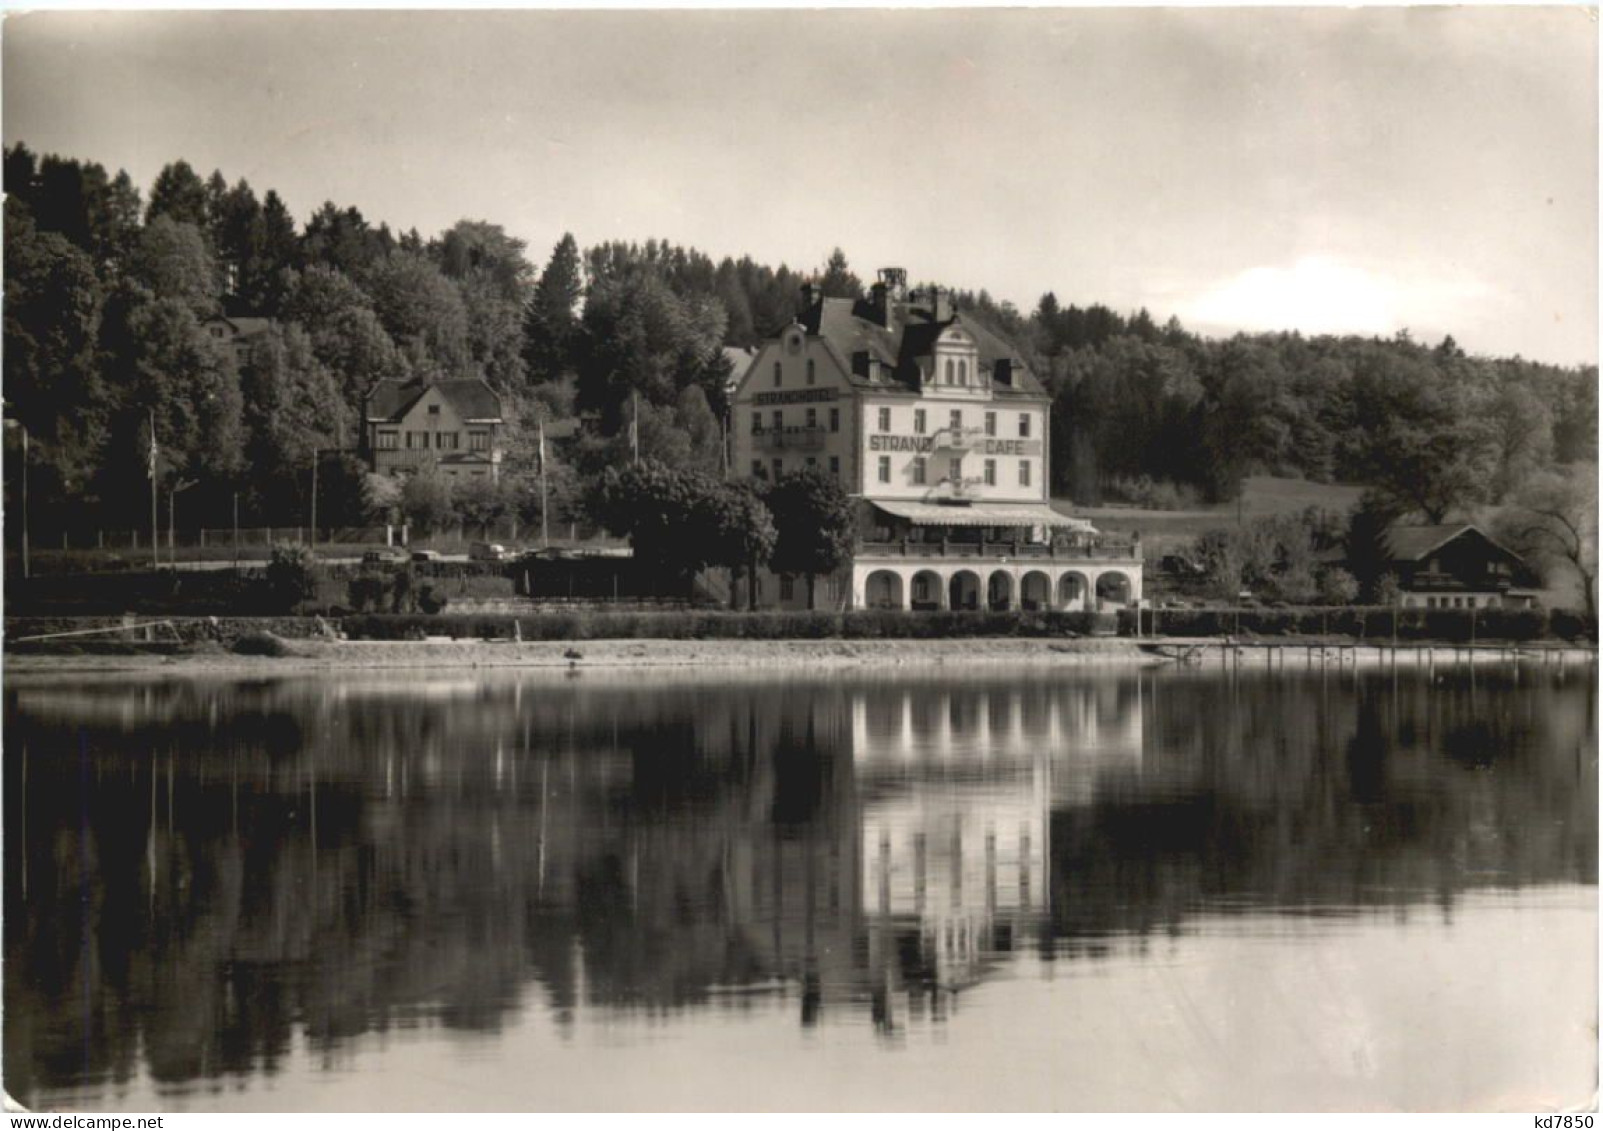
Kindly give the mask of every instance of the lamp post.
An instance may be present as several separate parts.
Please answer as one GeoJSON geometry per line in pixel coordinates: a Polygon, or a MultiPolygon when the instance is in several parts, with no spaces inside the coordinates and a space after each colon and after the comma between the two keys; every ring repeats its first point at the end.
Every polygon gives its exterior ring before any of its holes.
{"type": "Polygon", "coordinates": [[[176,571],[176,541],[175,537],[176,523],[176,495],[181,492],[197,484],[199,480],[180,480],[174,482],[169,488],[169,563],[176,571]]]}
{"type": "Polygon", "coordinates": [[[17,420],[5,420],[6,428],[16,428],[20,431],[22,439],[22,561],[23,579],[31,578],[29,528],[29,484],[30,436],[26,426],[17,420]]]}
{"type": "Polygon", "coordinates": [[[312,457],[312,474],[310,520],[310,544],[315,555],[317,524],[318,466],[320,450],[314,447],[312,457]]]}

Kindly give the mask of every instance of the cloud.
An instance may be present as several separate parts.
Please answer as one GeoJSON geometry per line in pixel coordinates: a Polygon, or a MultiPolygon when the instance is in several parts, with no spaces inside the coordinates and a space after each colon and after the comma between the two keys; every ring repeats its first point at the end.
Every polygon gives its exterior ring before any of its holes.
{"type": "Polygon", "coordinates": [[[1198,328],[1256,331],[1297,330],[1307,334],[1338,333],[1389,335],[1406,327],[1425,329],[1460,323],[1493,292],[1473,277],[1450,278],[1407,277],[1370,269],[1335,258],[1314,256],[1301,258],[1293,266],[1256,266],[1214,284],[1178,308],[1182,321],[1198,328]]]}

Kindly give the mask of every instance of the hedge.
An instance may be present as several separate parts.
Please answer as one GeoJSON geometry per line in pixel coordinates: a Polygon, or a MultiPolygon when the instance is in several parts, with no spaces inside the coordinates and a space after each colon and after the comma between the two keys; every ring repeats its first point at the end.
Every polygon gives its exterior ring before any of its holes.
{"type": "MultiPolygon", "coordinates": [[[[1237,633],[1265,636],[1338,636],[1379,640],[1436,641],[1443,642],[1561,640],[1567,641],[1596,640],[1597,623],[1574,611],[1540,609],[1466,609],[1394,608],[1390,606],[1239,609],[1228,608],[1142,611],[1140,625],[1146,633],[1167,636],[1222,636],[1237,633]]],[[[1123,636],[1136,634],[1136,612],[1124,609],[1119,615],[1119,631],[1123,636]]]]}
{"type": "MultiPolygon", "coordinates": [[[[287,639],[304,639],[324,635],[329,624],[314,617],[203,617],[177,618],[137,615],[132,618],[137,624],[163,620],[175,629],[180,640],[187,644],[208,640],[227,643],[248,635],[265,632],[287,639]]],[[[96,616],[92,617],[6,617],[4,624],[6,643],[9,648],[20,638],[102,628],[120,628],[124,622],[121,616],[96,616]]],[[[59,643],[106,641],[128,642],[142,633],[108,633],[60,638],[59,643]]],[[[165,628],[157,628],[153,634],[157,641],[172,641],[172,634],[165,628]]],[[[57,641],[44,641],[27,647],[55,645],[57,641]]]]}
{"type": "Polygon", "coordinates": [[[809,612],[646,611],[624,612],[568,610],[528,616],[476,614],[346,616],[341,625],[350,639],[401,640],[435,636],[472,639],[513,639],[515,624],[522,640],[647,639],[910,639],[991,636],[1052,637],[1098,633],[1111,635],[1117,628],[1113,614],[1074,612],[968,612],[912,613],[893,611],[809,612]]]}

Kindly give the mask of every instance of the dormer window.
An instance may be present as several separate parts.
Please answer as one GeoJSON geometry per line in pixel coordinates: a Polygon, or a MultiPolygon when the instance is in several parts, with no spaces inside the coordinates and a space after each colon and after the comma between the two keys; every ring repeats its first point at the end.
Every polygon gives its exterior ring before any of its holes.
{"type": "Polygon", "coordinates": [[[810,386],[815,384],[816,378],[816,367],[814,359],[808,359],[806,363],[806,384],[810,386]]]}
{"type": "Polygon", "coordinates": [[[944,376],[946,384],[950,385],[954,383],[954,363],[952,359],[948,358],[945,362],[945,369],[944,376]]]}
{"type": "Polygon", "coordinates": [[[773,364],[773,386],[777,388],[782,385],[782,363],[776,360],[773,364]]]}
{"type": "Polygon", "coordinates": [[[968,373],[966,360],[959,360],[957,364],[958,372],[958,384],[966,386],[968,373]]]}

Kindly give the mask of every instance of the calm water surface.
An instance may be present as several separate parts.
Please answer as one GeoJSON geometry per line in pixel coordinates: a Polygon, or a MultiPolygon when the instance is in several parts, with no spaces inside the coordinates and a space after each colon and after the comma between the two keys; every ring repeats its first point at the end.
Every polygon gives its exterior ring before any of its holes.
{"type": "Polygon", "coordinates": [[[1002,672],[742,678],[468,673],[200,681],[6,681],[4,1085],[23,1103],[41,1108],[357,1110],[659,1108],[1321,1109],[1542,1108],[1583,1102],[1596,1087],[1597,753],[1594,669],[1417,672],[1002,672]]]}

